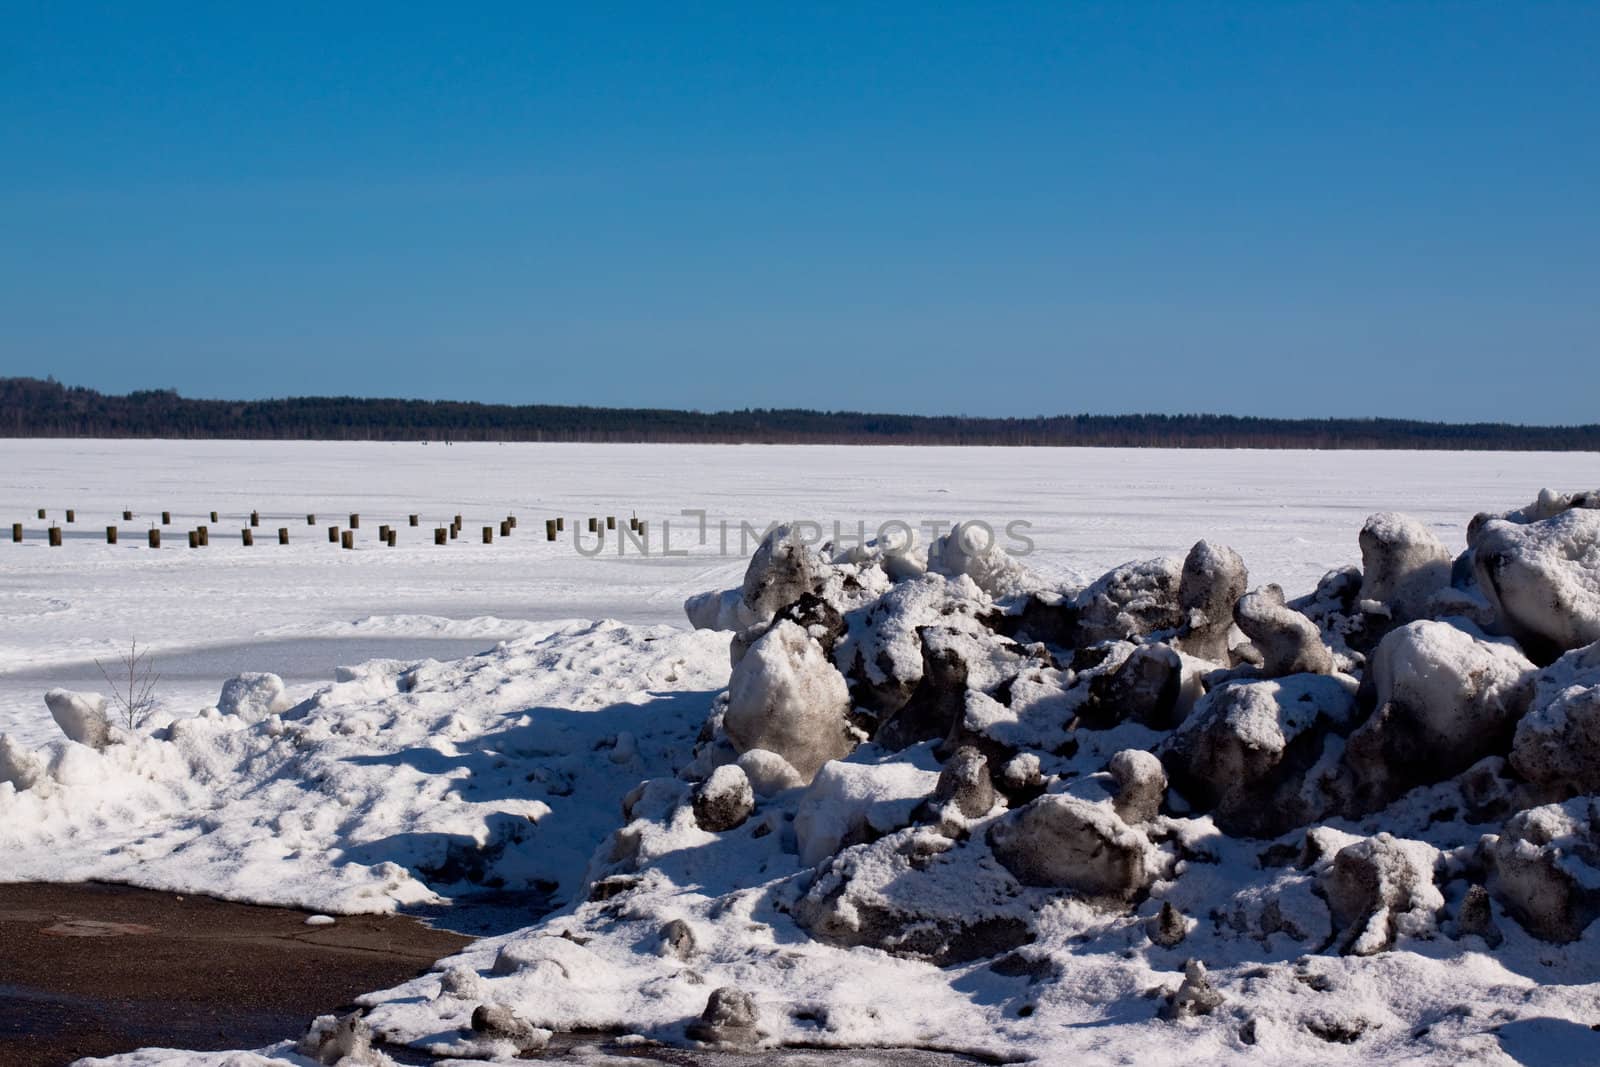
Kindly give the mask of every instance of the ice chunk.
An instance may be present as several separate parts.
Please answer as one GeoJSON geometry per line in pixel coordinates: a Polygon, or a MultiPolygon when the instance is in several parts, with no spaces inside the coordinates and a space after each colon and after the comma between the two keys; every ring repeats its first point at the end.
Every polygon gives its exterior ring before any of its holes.
{"type": "Polygon", "coordinates": [[[44,700],[53,718],[65,736],[71,740],[95,749],[102,749],[109,743],[111,723],[107,713],[107,699],[99,694],[81,693],[55,688],[46,692],[44,700]]]}
{"type": "Polygon", "coordinates": [[[1507,752],[1514,725],[1528,705],[1532,690],[1533,664],[1510,642],[1490,642],[1443,622],[1416,621],[1386,635],[1374,655],[1370,673],[1376,684],[1378,711],[1351,736],[1344,760],[1356,775],[1360,809],[1373,810],[1417,784],[1433,782],[1455,775],[1486,755],[1507,752]]]}
{"type": "Polygon", "coordinates": [[[1024,884],[1072,889],[1089,896],[1128,899],[1149,885],[1156,872],[1155,850],[1145,835],[1127,825],[1109,805],[1097,804],[1071,796],[1054,794],[1040,797],[993,825],[988,836],[996,858],[1024,884]]]}
{"type": "Polygon", "coordinates": [[[235,716],[249,723],[259,722],[275,714],[280,715],[292,706],[281,678],[277,674],[246,672],[224,682],[217,704],[218,710],[225,714],[235,716]]]}
{"type": "Polygon", "coordinates": [[[1564,783],[1576,791],[1587,793],[1600,792],[1600,642],[1568,653],[1538,674],[1530,710],[1518,723],[1510,756],[1511,764],[1530,781],[1547,784],[1564,783]]]}
{"type": "Polygon", "coordinates": [[[825,657],[819,645],[798,625],[785,619],[756,641],[732,672],[724,730],[739,752],[760,748],[777,753],[790,763],[805,781],[809,781],[826,761],[846,756],[856,744],[846,720],[850,696],[844,678],[825,657]]]}
{"type": "Polygon", "coordinates": [[[1449,551],[1424,524],[1408,516],[1392,512],[1371,515],[1359,535],[1363,564],[1362,600],[1386,604],[1395,622],[1406,622],[1424,616],[1432,597],[1450,584],[1452,557],[1449,551]]]}
{"type": "Polygon", "coordinates": [[[920,746],[916,761],[871,763],[829,762],[822,767],[808,787],[797,808],[794,825],[802,863],[809,865],[820,863],[844,845],[869,840],[909,824],[914,809],[936,789],[940,777],[927,746],[920,746]]]}
{"type": "Polygon", "coordinates": [[[694,793],[692,804],[697,824],[707,832],[721,832],[733,829],[744,823],[755,808],[754,795],[749,779],[737,764],[727,764],[715,769],[694,793]]]}
{"type": "Polygon", "coordinates": [[[1600,510],[1570,509],[1544,520],[1524,525],[1502,520],[1488,520],[1476,533],[1473,548],[1476,578],[1506,631],[1518,640],[1535,661],[1547,664],[1563,652],[1600,640],[1600,510]]]}

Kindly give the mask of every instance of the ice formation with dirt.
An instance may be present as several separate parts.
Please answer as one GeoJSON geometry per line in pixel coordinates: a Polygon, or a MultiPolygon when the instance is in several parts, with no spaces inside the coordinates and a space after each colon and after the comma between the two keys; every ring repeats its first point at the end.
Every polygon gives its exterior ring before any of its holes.
{"type": "MultiPolygon", "coordinates": [[[[361,1018],[326,1019],[263,1063],[383,1064],[385,1043],[463,1059],[509,1060],[563,1030],[598,1029],[670,1044],[737,1048],[903,1046],[1043,1062],[1510,1063],[1526,1043],[1591,1049],[1600,1012],[1600,623],[1600,493],[1544,493],[1529,507],[1472,521],[1465,551],[1454,556],[1423,523],[1385,512],[1356,531],[1363,565],[1334,570],[1302,597],[1250,582],[1246,558],[1203,540],[1184,558],[1128,562],[1083,587],[1037,579],[973,527],[957,526],[914,560],[868,545],[840,551],[779,527],[753,556],[741,587],[691,599],[692,632],[598,624],[520,640],[460,663],[371,664],[287,709],[269,679],[243,679],[215,709],[132,733],[94,716],[92,697],[52,692],[51,708],[70,737],[37,751],[0,739],[0,844],[29,877],[93,876],[175,887],[210,869],[212,892],[340,910],[376,909],[480,887],[541,887],[567,903],[532,927],[481,941],[420,979],[364,998],[361,1018]]],[[[108,1063],[221,1062],[150,1051],[108,1063]]]]}

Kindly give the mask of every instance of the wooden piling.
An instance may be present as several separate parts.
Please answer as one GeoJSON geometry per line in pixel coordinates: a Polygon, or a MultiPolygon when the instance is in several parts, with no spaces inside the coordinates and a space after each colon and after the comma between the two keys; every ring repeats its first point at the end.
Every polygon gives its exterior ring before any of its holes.
{"type": "Polygon", "coordinates": [[[509,536],[511,531],[509,520],[502,520],[500,527],[500,534],[502,538],[509,536]]]}
{"type": "Polygon", "coordinates": [[[409,524],[411,527],[415,527],[419,526],[419,514],[409,514],[409,524]]]}
{"type": "Polygon", "coordinates": [[[252,511],[250,514],[250,527],[259,527],[260,523],[260,516],[258,511],[252,511]]]}
{"type": "Polygon", "coordinates": [[[434,532],[434,541],[435,545],[444,545],[447,543],[448,533],[446,527],[439,527],[434,532]]]}
{"type": "Polygon", "coordinates": [[[547,541],[554,542],[557,538],[556,521],[553,519],[546,519],[545,526],[547,541]]]}
{"type": "Polygon", "coordinates": [[[253,547],[253,529],[249,527],[241,528],[241,538],[243,547],[253,547]]]}
{"type": "Polygon", "coordinates": [[[51,526],[48,531],[48,544],[52,547],[60,547],[62,543],[62,533],[60,527],[55,526],[51,526]]]}
{"type": "Polygon", "coordinates": [[[161,533],[159,528],[153,527],[148,531],[147,538],[147,543],[149,548],[156,549],[160,549],[161,533]]]}
{"type": "Polygon", "coordinates": [[[13,543],[22,543],[23,539],[23,523],[14,523],[12,526],[12,539],[13,543]]]}
{"type": "Polygon", "coordinates": [[[343,549],[354,549],[354,536],[353,531],[347,530],[341,534],[341,545],[343,549]]]}
{"type": "Polygon", "coordinates": [[[170,511],[163,511],[161,514],[161,521],[162,525],[169,525],[171,522],[171,515],[170,511]]]}
{"type": "Polygon", "coordinates": [[[308,513],[306,516],[306,524],[313,527],[316,523],[316,517],[314,513],[308,513]]]}
{"type": "Polygon", "coordinates": [[[289,536],[289,532],[288,528],[278,528],[278,543],[281,545],[286,545],[290,543],[289,536]]]}
{"type": "Polygon", "coordinates": [[[459,527],[452,524],[449,528],[449,537],[453,540],[458,538],[459,532],[459,527]]]}
{"type": "Polygon", "coordinates": [[[397,543],[397,530],[392,528],[388,531],[387,538],[387,543],[389,547],[396,547],[397,543]]]}
{"type": "Polygon", "coordinates": [[[380,541],[387,541],[389,536],[390,528],[387,524],[380,524],[378,535],[380,541]]]}
{"type": "Polygon", "coordinates": [[[598,533],[598,519],[595,517],[589,517],[587,521],[587,529],[589,533],[598,533]]]}
{"type": "Polygon", "coordinates": [[[458,513],[453,518],[453,524],[458,529],[462,528],[464,524],[463,516],[458,513]]]}
{"type": "Polygon", "coordinates": [[[65,514],[65,521],[69,523],[75,523],[75,509],[66,509],[65,514]]]}
{"type": "Polygon", "coordinates": [[[115,526],[106,526],[106,542],[110,545],[116,545],[118,537],[118,528],[115,526]]]}
{"type": "Polygon", "coordinates": [[[124,509],[122,513],[122,517],[123,521],[131,521],[133,517],[132,510],[124,509]]]}
{"type": "Polygon", "coordinates": [[[487,544],[491,544],[493,540],[493,527],[485,525],[482,529],[482,543],[487,544]]]}
{"type": "Polygon", "coordinates": [[[564,517],[557,517],[556,522],[556,529],[560,532],[564,532],[565,526],[564,517]]]}
{"type": "Polygon", "coordinates": [[[198,538],[198,534],[196,530],[190,530],[188,533],[188,543],[190,548],[193,549],[197,548],[199,544],[198,538]]]}
{"type": "Polygon", "coordinates": [[[47,516],[46,509],[41,508],[37,510],[37,519],[44,520],[47,516]]]}
{"type": "Polygon", "coordinates": [[[511,528],[514,529],[517,527],[517,517],[513,514],[507,515],[507,520],[511,528]]]}
{"type": "Polygon", "coordinates": [[[202,525],[197,528],[198,542],[201,547],[206,547],[209,543],[209,530],[207,526],[202,525]]]}
{"type": "Polygon", "coordinates": [[[210,512],[210,522],[215,523],[219,522],[219,515],[217,511],[214,510],[210,512]]]}
{"type": "Polygon", "coordinates": [[[606,530],[616,530],[616,521],[615,516],[606,516],[606,530]]]}
{"type": "Polygon", "coordinates": [[[330,543],[340,543],[340,527],[336,525],[328,526],[328,539],[330,543]]]}
{"type": "Polygon", "coordinates": [[[356,513],[351,513],[349,517],[349,529],[354,530],[359,529],[359,524],[360,516],[356,513]]]}

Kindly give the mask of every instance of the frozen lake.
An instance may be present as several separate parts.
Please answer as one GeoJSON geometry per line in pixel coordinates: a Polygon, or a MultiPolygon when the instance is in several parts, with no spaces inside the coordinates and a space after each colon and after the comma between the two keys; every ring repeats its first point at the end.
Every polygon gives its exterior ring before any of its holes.
{"type": "Polygon", "coordinates": [[[299,442],[0,440],[0,530],[22,521],[26,542],[0,541],[0,728],[36,744],[55,734],[39,695],[51,685],[88,686],[100,678],[92,660],[114,658],[133,638],[154,650],[166,702],[187,709],[212,701],[222,680],[243,669],[273,670],[306,685],[329,675],[334,664],[368,658],[446,658],[576,617],[682,623],[681,601],[693,592],[735,584],[744,570],[739,528],[798,518],[847,532],[897,519],[928,535],[922,524],[981,518],[999,530],[1019,521],[1036,548],[1026,562],[1049,575],[1091,576],[1128,559],[1181,553],[1202,537],[1229,543],[1245,557],[1255,582],[1277,581],[1292,593],[1307,590],[1327,568],[1359,560],[1356,532],[1369,512],[1399,509],[1420,518],[1456,548],[1473,513],[1524,505],[1543,485],[1570,490],[1600,486],[1600,458],[1589,454],[622,445],[454,445],[299,442]],[[650,557],[631,545],[585,557],[572,542],[589,515],[636,515],[650,523],[650,557]],[[327,543],[326,526],[345,526],[351,511],[361,515],[356,552],[327,543]],[[173,513],[160,551],[145,548],[144,532],[164,509],[173,513]],[[431,530],[459,513],[465,522],[459,539],[437,548],[431,530]],[[210,547],[190,551],[183,534],[201,521],[211,526],[210,547]],[[255,547],[243,548],[239,534],[252,510],[262,513],[255,547]],[[567,530],[556,544],[544,541],[543,519],[567,516],[567,530]],[[45,546],[45,526],[60,522],[68,535],[60,549],[45,546]],[[397,547],[377,543],[381,523],[399,526],[397,547]],[[510,513],[520,520],[512,538],[499,537],[498,522],[510,513]],[[708,537],[700,545],[698,521],[683,510],[705,511],[708,537]],[[671,525],[671,558],[661,555],[663,520],[671,525]],[[119,546],[103,543],[109,524],[122,528],[119,546]],[[493,545],[480,543],[484,525],[496,526],[493,545]],[[277,528],[289,528],[291,545],[276,544],[277,528]],[[718,530],[730,530],[724,555],[718,530]]]}

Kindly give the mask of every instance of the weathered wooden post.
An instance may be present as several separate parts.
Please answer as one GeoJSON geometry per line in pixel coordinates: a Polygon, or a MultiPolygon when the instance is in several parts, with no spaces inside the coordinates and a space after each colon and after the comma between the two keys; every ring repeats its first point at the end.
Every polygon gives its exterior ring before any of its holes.
{"type": "Polygon", "coordinates": [[[517,525],[517,517],[513,514],[507,515],[507,520],[511,528],[515,529],[517,525]]]}
{"type": "Polygon", "coordinates": [[[509,537],[511,530],[509,520],[502,520],[500,527],[500,534],[502,538],[509,537]]]}
{"type": "Polygon", "coordinates": [[[253,510],[250,515],[250,527],[259,527],[260,523],[260,517],[259,512],[253,510]]]}
{"type": "Polygon", "coordinates": [[[106,542],[110,545],[117,545],[118,531],[117,526],[106,526],[106,542]]]}
{"type": "Polygon", "coordinates": [[[341,545],[343,549],[349,550],[354,548],[354,536],[353,531],[347,530],[342,532],[341,537],[341,545]]]}
{"type": "Polygon", "coordinates": [[[615,516],[606,516],[606,530],[616,530],[616,521],[615,516]]]}
{"type": "Polygon", "coordinates": [[[448,533],[447,528],[440,526],[434,532],[434,545],[444,545],[447,543],[448,533]]]}
{"type": "Polygon", "coordinates": [[[349,529],[354,530],[359,529],[359,514],[355,513],[351,513],[349,517],[349,529]]]}
{"type": "Polygon", "coordinates": [[[122,513],[122,517],[123,521],[131,521],[133,517],[132,510],[124,509],[122,513]]]}
{"type": "Polygon", "coordinates": [[[61,529],[57,526],[52,525],[48,531],[48,544],[52,547],[60,547],[62,543],[62,534],[61,529]]]}
{"type": "Polygon", "coordinates": [[[387,524],[380,524],[378,535],[380,541],[387,541],[389,536],[390,528],[387,524]]]}
{"type": "Polygon", "coordinates": [[[556,527],[559,532],[564,532],[565,526],[564,517],[556,517],[556,527]]]}
{"type": "Polygon", "coordinates": [[[449,528],[449,537],[453,540],[458,538],[459,532],[459,526],[452,524],[449,528]]]}
{"type": "Polygon", "coordinates": [[[188,532],[188,543],[190,548],[194,549],[199,546],[198,533],[195,529],[188,532]]]}
{"type": "Polygon", "coordinates": [[[207,526],[202,525],[197,528],[198,542],[201,547],[206,547],[209,543],[209,531],[207,526]]]}
{"type": "Polygon", "coordinates": [[[12,539],[13,543],[22,543],[23,539],[23,523],[13,523],[12,528],[12,539]]]}
{"type": "Polygon", "coordinates": [[[171,515],[170,511],[163,511],[161,514],[161,521],[162,525],[169,525],[171,522],[171,515]]]}
{"type": "Polygon", "coordinates": [[[152,527],[148,532],[147,539],[148,547],[155,549],[160,549],[161,533],[160,528],[152,527]]]}
{"type": "Polygon", "coordinates": [[[419,514],[409,514],[409,524],[411,527],[415,527],[419,526],[419,514]]]}
{"type": "Polygon", "coordinates": [[[387,543],[389,547],[396,547],[397,543],[397,530],[392,528],[388,531],[387,538],[387,543]]]}
{"type": "Polygon", "coordinates": [[[286,545],[290,543],[289,536],[289,531],[287,527],[278,529],[278,543],[281,545],[286,545]]]}
{"type": "Polygon", "coordinates": [[[316,517],[314,513],[308,513],[306,516],[306,524],[313,527],[316,523],[316,517]]]}
{"type": "Polygon", "coordinates": [[[328,526],[328,539],[330,543],[339,543],[340,539],[340,527],[336,525],[328,526]]]}
{"type": "Polygon", "coordinates": [[[249,527],[241,529],[242,546],[246,547],[253,547],[253,529],[249,527]]]}
{"type": "Polygon", "coordinates": [[[219,515],[217,511],[214,510],[210,512],[210,522],[215,523],[219,522],[219,515]]]}
{"type": "Polygon", "coordinates": [[[587,521],[587,530],[591,533],[598,533],[598,521],[596,517],[589,517],[587,521]]]}
{"type": "Polygon", "coordinates": [[[75,523],[75,509],[66,509],[65,514],[65,521],[69,523],[75,523]]]}
{"type": "Polygon", "coordinates": [[[37,510],[37,519],[44,520],[47,516],[46,509],[41,508],[37,510]]]}
{"type": "Polygon", "coordinates": [[[462,515],[458,513],[453,518],[453,523],[455,527],[459,529],[463,527],[464,523],[462,515]]]}
{"type": "Polygon", "coordinates": [[[557,539],[556,521],[553,519],[547,519],[545,525],[547,541],[552,542],[557,539]]]}
{"type": "Polygon", "coordinates": [[[485,525],[482,529],[482,543],[487,544],[491,544],[493,540],[493,527],[485,525]]]}

